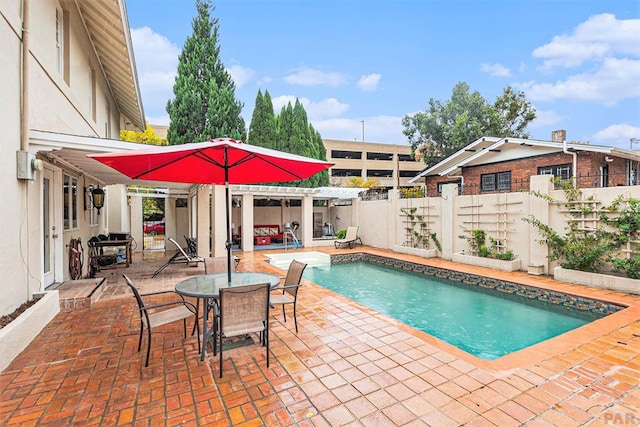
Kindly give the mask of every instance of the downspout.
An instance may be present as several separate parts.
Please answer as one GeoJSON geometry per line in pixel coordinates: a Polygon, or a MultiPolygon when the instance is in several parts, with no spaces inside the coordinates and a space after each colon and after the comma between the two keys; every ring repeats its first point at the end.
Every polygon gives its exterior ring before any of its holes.
{"type": "Polygon", "coordinates": [[[23,0],[22,34],[22,62],[21,87],[22,91],[21,120],[21,132],[20,149],[25,152],[29,147],[29,133],[28,135],[29,125],[28,121],[29,115],[29,86],[28,88],[29,79],[29,0],[23,0]]]}
{"type": "Polygon", "coordinates": [[[563,140],[563,152],[566,154],[571,154],[573,157],[573,168],[572,179],[574,188],[577,188],[576,178],[577,170],[577,153],[568,151],[567,147],[566,140],[563,140]]]}

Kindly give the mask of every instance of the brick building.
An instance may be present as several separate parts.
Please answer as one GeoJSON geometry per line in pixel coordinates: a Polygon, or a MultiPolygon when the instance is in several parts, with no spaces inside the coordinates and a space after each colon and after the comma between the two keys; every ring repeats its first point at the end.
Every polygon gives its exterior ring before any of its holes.
{"type": "Polygon", "coordinates": [[[551,141],[511,138],[482,137],[438,163],[424,170],[410,181],[410,183],[423,183],[426,187],[428,196],[440,195],[442,184],[457,183],[461,189],[462,194],[472,195],[499,192],[529,190],[529,178],[533,175],[552,175],[568,180],[572,180],[581,188],[634,185],[638,183],[638,173],[640,158],[640,153],[611,147],[572,142],[565,143],[566,131],[554,131],[551,141]]]}

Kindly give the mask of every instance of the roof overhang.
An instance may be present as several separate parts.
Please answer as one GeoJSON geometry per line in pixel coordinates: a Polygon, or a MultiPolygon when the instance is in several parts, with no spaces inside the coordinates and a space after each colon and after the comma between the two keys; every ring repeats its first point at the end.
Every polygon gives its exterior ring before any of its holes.
{"type": "Polygon", "coordinates": [[[409,180],[408,183],[415,183],[421,178],[433,175],[440,175],[441,171],[449,168],[453,165],[469,156],[490,146],[502,138],[484,136],[472,142],[458,151],[432,166],[419,173],[419,174],[409,180]]]}
{"type": "Polygon", "coordinates": [[[85,28],[91,44],[98,59],[107,84],[120,112],[130,120],[132,125],[141,131],[145,129],[145,119],[137,77],[137,73],[126,8],[124,0],[97,0],[89,1],[73,0],[85,28]]]}

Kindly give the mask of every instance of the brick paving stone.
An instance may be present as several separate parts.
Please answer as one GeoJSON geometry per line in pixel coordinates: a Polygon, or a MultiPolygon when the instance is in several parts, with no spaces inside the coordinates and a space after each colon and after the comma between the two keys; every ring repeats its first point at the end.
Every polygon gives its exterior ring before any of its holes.
{"type": "MultiPolygon", "coordinates": [[[[137,352],[139,321],[133,298],[117,271],[109,271],[102,296],[90,307],[60,312],[0,376],[0,425],[213,425],[296,425],[300,426],[359,425],[519,425],[538,426],[561,425],[611,425],[609,418],[618,413],[637,413],[640,405],[640,323],[631,319],[640,319],[640,297],[566,284],[520,272],[504,273],[450,263],[446,260],[417,258],[372,248],[361,249],[368,252],[471,273],[479,271],[503,279],[623,302],[627,307],[617,321],[615,314],[599,321],[597,332],[571,331],[563,348],[561,338],[542,352],[524,350],[494,361],[479,360],[325,289],[308,281],[300,297],[298,317],[300,329],[298,333],[275,312],[271,319],[271,366],[266,368],[265,349],[257,344],[224,351],[224,378],[218,378],[218,359],[208,351],[206,361],[200,363],[196,336],[183,337],[180,323],[154,330],[149,367],[143,367],[145,351],[137,352]]],[[[143,292],[173,289],[177,281],[202,272],[202,268],[171,267],[151,281],[150,276],[163,259],[135,253],[134,262],[126,271],[143,292]]],[[[282,275],[280,270],[263,262],[263,253],[241,253],[240,269],[264,271],[282,275]]],[[[153,299],[158,302],[167,301],[167,295],[153,299]]],[[[330,248],[313,248],[329,252],[335,252],[330,248]]]]}

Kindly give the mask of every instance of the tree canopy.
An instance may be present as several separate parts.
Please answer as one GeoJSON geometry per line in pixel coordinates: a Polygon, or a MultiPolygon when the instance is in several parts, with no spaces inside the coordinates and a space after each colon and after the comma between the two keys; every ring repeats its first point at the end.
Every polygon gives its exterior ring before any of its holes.
{"type": "Polygon", "coordinates": [[[413,151],[418,153],[427,165],[431,165],[457,151],[481,136],[508,137],[528,138],[527,126],[536,116],[535,110],[522,92],[506,87],[493,104],[488,103],[477,91],[471,92],[467,84],[461,81],[453,89],[451,98],[445,102],[431,98],[427,109],[412,115],[405,116],[402,120],[404,135],[408,137],[413,151]]]}
{"type": "MultiPolygon", "coordinates": [[[[261,91],[257,92],[256,103],[252,117],[248,139],[249,143],[315,159],[326,160],[326,151],[321,136],[308,121],[306,112],[301,102],[297,98],[293,106],[290,102],[283,106],[279,114],[275,115],[270,95],[267,90],[263,96],[261,91]]],[[[323,171],[304,181],[297,181],[280,184],[288,186],[315,187],[328,185],[329,181],[328,171],[323,171]]]]}
{"type": "Polygon", "coordinates": [[[218,19],[211,16],[214,9],[209,0],[195,0],[198,15],[192,21],[192,34],[186,39],[179,57],[178,69],[173,88],[174,98],[166,103],[170,121],[167,138],[171,145],[202,141],[225,136],[237,139],[244,139],[246,135],[245,123],[241,115],[243,104],[235,99],[235,85],[220,58],[220,49],[218,41],[218,19]]]}

